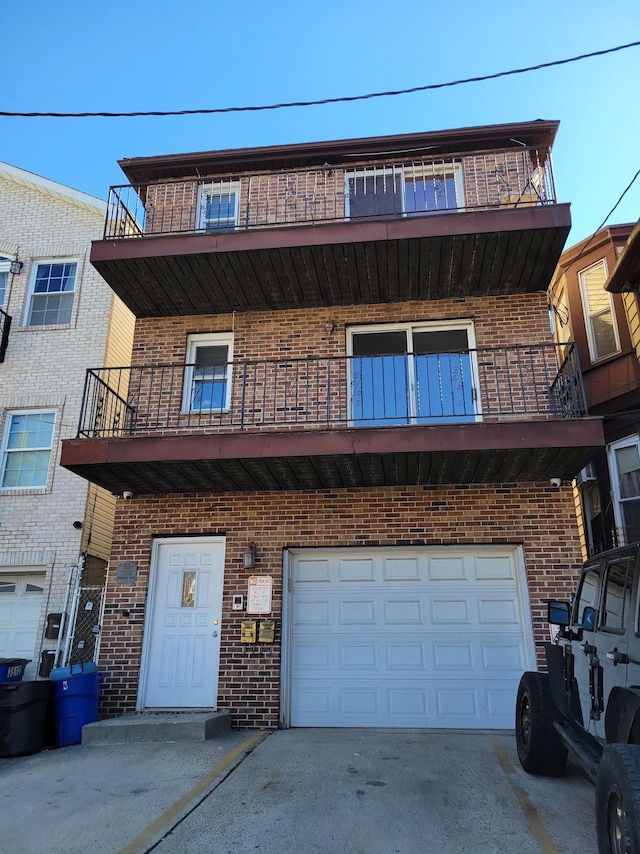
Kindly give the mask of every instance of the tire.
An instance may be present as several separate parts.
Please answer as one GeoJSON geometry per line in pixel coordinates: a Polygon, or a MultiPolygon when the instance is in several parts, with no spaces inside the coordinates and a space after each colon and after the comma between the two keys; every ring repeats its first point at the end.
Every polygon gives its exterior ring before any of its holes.
{"type": "Polygon", "coordinates": [[[640,746],[625,744],[609,744],[604,749],[598,768],[596,783],[596,821],[599,854],[640,854],[640,746]]]}
{"type": "Polygon", "coordinates": [[[532,774],[560,777],[564,775],[567,758],[567,749],[553,725],[558,716],[550,693],[548,673],[527,672],[521,677],[517,697],[515,728],[517,750],[520,762],[525,771],[532,774]]]}

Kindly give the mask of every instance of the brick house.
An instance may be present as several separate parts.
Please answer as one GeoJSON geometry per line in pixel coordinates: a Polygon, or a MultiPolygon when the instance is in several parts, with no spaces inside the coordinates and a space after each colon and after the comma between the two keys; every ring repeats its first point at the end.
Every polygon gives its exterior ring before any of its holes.
{"type": "Polygon", "coordinates": [[[604,443],[601,419],[587,417],[573,349],[553,343],[545,293],[570,229],[569,205],[557,203],[550,157],[557,122],[535,122],[319,143],[121,160],[129,185],[111,189],[104,239],[93,243],[91,262],[137,316],[132,364],[120,370],[91,370],[78,436],[63,445],[62,465],[128,500],[118,501],[100,659],[106,673],[103,713],[110,715],[157,709],[228,709],[235,726],[393,726],[510,727],[519,674],[536,663],[535,643],[547,637],[545,599],[567,596],[582,558],[570,482],[604,443]]]}
{"type": "Polygon", "coordinates": [[[86,597],[82,604],[87,621],[65,636],[75,641],[73,653],[76,660],[90,660],[94,653],[96,634],[90,630],[100,622],[100,603],[111,542],[116,499],[108,492],[57,466],[62,439],[75,436],[82,400],[86,364],[120,364],[130,359],[134,317],[89,263],[90,242],[101,234],[105,213],[105,202],[8,164],[0,163],[0,657],[30,659],[25,678],[48,675],[57,648],[59,656],[66,651],[60,647],[60,614],[66,609],[71,618],[71,600],[67,599],[72,565],[84,564],[83,578],[72,577],[73,590],[78,580],[86,597]]]}
{"type": "Polygon", "coordinates": [[[602,417],[606,445],[595,453],[592,460],[577,476],[579,520],[585,554],[591,554],[640,539],[640,388],[638,278],[638,227],[630,224],[603,227],[592,237],[563,251],[550,291],[557,341],[574,341],[578,350],[587,404],[591,414],[602,417]]]}

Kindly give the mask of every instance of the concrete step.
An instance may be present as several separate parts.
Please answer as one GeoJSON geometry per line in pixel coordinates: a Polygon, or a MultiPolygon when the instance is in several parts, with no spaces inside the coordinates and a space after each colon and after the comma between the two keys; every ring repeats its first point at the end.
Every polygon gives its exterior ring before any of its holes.
{"type": "Polygon", "coordinates": [[[82,730],[82,745],[94,745],[157,742],[202,741],[214,738],[218,735],[230,731],[230,714],[226,711],[219,712],[197,713],[188,712],[182,713],[136,714],[103,720],[83,725],[82,730]]]}

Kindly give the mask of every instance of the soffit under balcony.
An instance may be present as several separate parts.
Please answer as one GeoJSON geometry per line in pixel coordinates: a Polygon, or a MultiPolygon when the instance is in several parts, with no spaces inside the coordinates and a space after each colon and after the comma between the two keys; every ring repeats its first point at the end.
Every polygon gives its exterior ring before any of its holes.
{"type": "Polygon", "coordinates": [[[110,286],[138,318],[323,307],[527,293],[546,290],[570,229],[569,204],[510,209],[454,213],[422,217],[273,228],[227,233],[152,236],[123,240],[94,241],[90,260],[110,286]]]}
{"type": "Polygon", "coordinates": [[[117,495],[128,489],[136,495],[174,493],[330,489],[418,485],[431,486],[549,481],[554,476],[570,481],[604,444],[602,420],[587,418],[567,421],[406,427],[317,431],[176,436],[172,437],[64,440],[60,465],[117,495]]]}

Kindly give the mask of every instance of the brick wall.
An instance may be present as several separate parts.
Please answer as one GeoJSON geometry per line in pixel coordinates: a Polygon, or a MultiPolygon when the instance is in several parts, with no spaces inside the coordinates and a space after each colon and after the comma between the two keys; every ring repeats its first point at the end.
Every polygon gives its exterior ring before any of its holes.
{"type": "Polygon", "coordinates": [[[249,493],[152,496],[118,504],[101,645],[101,669],[107,673],[102,693],[103,715],[127,714],[135,710],[151,552],[153,536],[225,535],[226,545],[219,694],[219,708],[231,710],[234,727],[276,727],[279,713],[283,550],[289,547],[516,544],[523,547],[536,642],[547,639],[546,598],[568,598],[582,563],[571,488],[551,490],[546,482],[514,485],[427,488],[417,487],[306,492],[249,493]],[[274,617],[279,621],[275,645],[261,651],[239,644],[241,612],[231,611],[233,594],[246,594],[248,575],[255,573],[274,576],[274,617]],[[138,578],[135,586],[114,584],[115,567],[124,559],[138,562],[138,578]],[[243,556],[249,539],[257,543],[259,560],[254,570],[244,569],[243,556]]]}

